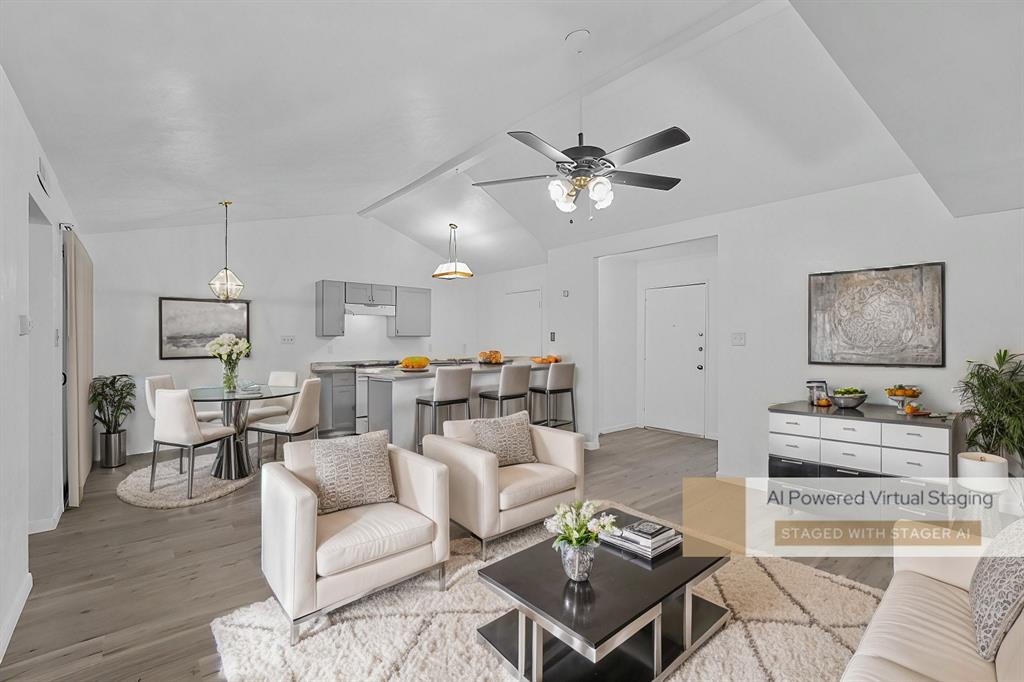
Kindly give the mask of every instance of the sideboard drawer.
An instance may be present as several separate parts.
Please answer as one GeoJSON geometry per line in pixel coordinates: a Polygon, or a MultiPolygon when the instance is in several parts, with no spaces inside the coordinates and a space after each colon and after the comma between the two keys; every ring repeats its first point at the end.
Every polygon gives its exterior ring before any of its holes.
{"type": "Polygon", "coordinates": [[[769,456],[768,471],[769,478],[817,478],[819,475],[819,464],[812,462],[808,462],[786,457],[769,456]]]}
{"type": "Polygon", "coordinates": [[[882,424],[882,446],[902,448],[949,454],[949,431],[945,429],[912,425],[890,424],[882,424]]]}
{"type": "Polygon", "coordinates": [[[945,455],[887,448],[882,447],[881,456],[881,471],[887,475],[926,478],[941,478],[949,476],[949,457],[945,455]]]}
{"type": "Polygon", "coordinates": [[[769,454],[787,458],[794,458],[814,462],[819,462],[819,448],[820,440],[812,438],[774,433],[769,433],[769,454]]]}
{"type": "Polygon", "coordinates": [[[843,441],[876,445],[881,444],[881,423],[848,419],[822,418],[820,428],[822,438],[843,441]]]}
{"type": "Polygon", "coordinates": [[[843,468],[850,468],[872,472],[881,472],[881,447],[862,444],[822,440],[820,450],[820,459],[821,463],[843,468]]]}
{"type": "Polygon", "coordinates": [[[820,417],[811,416],[769,412],[769,431],[777,433],[783,433],[818,438],[820,434],[820,417]]]}

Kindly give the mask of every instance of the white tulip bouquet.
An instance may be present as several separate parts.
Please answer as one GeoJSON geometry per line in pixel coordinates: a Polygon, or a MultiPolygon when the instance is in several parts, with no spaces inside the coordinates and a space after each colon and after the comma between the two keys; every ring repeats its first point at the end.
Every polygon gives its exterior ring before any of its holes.
{"type": "Polygon", "coordinates": [[[599,536],[601,532],[616,534],[619,532],[615,524],[615,516],[610,514],[597,514],[597,505],[591,501],[577,501],[570,504],[561,504],[556,507],[554,516],[547,518],[544,522],[545,529],[557,536],[553,544],[554,548],[593,546],[599,543],[599,536]]]}
{"type": "Polygon", "coordinates": [[[234,334],[226,333],[219,336],[208,343],[205,348],[210,355],[219,359],[223,366],[223,385],[225,390],[234,391],[237,387],[237,374],[239,361],[244,357],[250,356],[251,344],[246,338],[238,337],[234,334]]]}

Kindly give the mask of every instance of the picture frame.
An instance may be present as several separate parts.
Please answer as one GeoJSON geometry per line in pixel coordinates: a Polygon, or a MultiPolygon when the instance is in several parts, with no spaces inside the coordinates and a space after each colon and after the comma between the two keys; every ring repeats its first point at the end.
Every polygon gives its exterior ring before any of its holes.
{"type": "Polygon", "coordinates": [[[914,264],[808,274],[808,363],[812,365],[848,365],[902,367],[946,367],[945,282],[945,262],[927,262],[914,264]]]}
{"type": "Polygon", "coordinates": [[[250,338],[249,300],[222,301],[217,299],[174,297],[160,297],[158,304],[158,320],[159,359],[164,360],[215,359],[204,351],[206,344],[223,333],[233,333],[237,336],[250,338]]]}

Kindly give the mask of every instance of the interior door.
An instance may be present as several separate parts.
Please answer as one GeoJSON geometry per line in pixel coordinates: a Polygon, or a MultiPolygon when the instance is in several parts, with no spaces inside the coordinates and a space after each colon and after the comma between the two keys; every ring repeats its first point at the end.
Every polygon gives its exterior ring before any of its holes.
{"type": "Polygon", "coordinates": [[[645,293],[643,425],[701,436],[705,435],[706,366],[707,337],[706,332],[707,308],[706,284],[648,289],[645,293]]]}
{"type": "Polygon", "coordinates": [[[542,302],[540,289],[506,293],[503,307],[500,313],[502,317],[502,333],[500,350],[507,356],[536,356],[541,354],[543,341],[542,302]]]}

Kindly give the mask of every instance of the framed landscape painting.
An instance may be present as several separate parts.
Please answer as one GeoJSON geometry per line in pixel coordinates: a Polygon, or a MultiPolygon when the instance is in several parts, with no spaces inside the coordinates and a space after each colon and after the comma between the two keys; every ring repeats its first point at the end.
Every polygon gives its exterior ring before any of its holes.
{"type": "Polygon", "coordinates": [[[918,367],[945,367],[944,262],[920,264],[850,271],[810,274],[809,281],[808,359],[810,364],[839,364],[918,367]]]}
{"type": "Polygon", "coordinates": [[[215,299],[203,299],[160,297],[159,302],[159,328],[160,360],[213,358],[205,350],[205,345],[222,333],[231,333],[249,339],[249,301],[243,300],[226,302],[215,299]]]}

